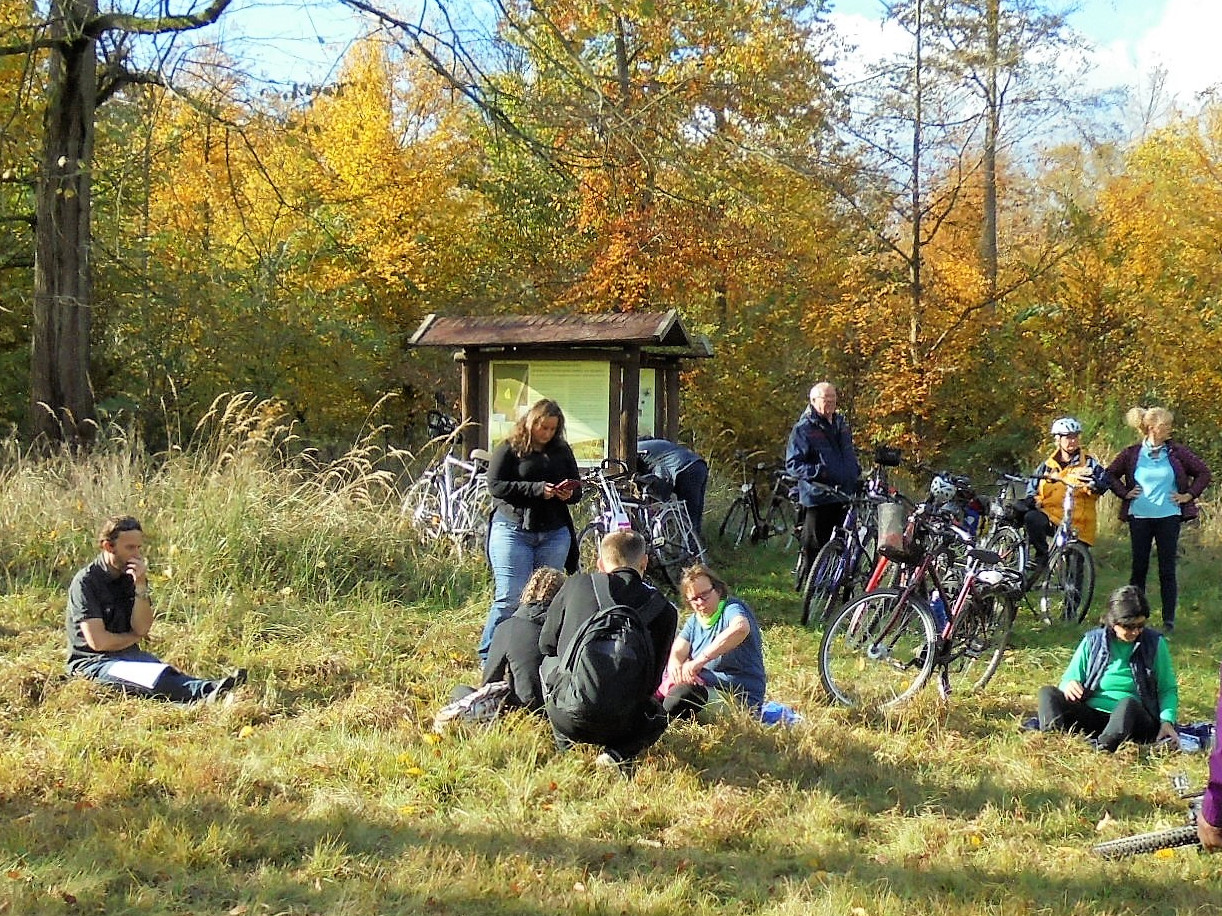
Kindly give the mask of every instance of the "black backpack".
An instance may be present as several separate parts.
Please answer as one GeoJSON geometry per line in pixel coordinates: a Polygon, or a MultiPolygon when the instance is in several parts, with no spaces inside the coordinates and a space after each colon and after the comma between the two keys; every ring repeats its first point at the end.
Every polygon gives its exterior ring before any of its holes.
{"type": "Polygon", "coordinates": [[[594,572],[591,578],[599,608],[578,630],[549,680],[547,708],[550,719],[569,730],[617,735],[631,728],[639,714],[640,705],[655,691],[655,653],[652,639],[641,614],[665,599],[657,592],[639,609],[615,603],[610,594],[608,575],[594,572]]]}

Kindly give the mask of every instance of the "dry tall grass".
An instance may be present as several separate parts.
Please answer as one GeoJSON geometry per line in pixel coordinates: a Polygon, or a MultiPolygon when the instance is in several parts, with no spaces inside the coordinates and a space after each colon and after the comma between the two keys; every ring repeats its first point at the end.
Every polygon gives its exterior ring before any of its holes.
{"type": "MultiPolygon", "coordinates": [[[[1178,769],[1200,779],[1205,759],[1130,749],[1102,758],[1071,737],[1019,732],[1038,685],[1059,676],[1077,633],[1040,631],[1027,613],[1016,628],[1016,648],[985,695],[939,702],[933,690],[890,718],[826,708],[818,694],[812,635],[800,629],[783,556],[715,549],[715,560],[758,611],[765,626],[772,694],[801,707],[807,721],[794,729],[765,728],[743,717],[669,730],[631,782],[593,768],[588,749],[558,756],[539,721],[515,714],[486,732],[434,738],[429,717],[456,682],[473,678],[472,651],[490,594],[482,567],[431,557],[403,529],[397,513],[397,463],[364,440],[335,462],[295,454],[290,429],[250,400],[222,403],[188,443],[151,459],[120,436],[88,456],[32,461],[11,448],[0,474],[0,558],[5,572],[0,641],[0,913],[352,914],[431,913],[824,914],[1213,913],[1222,862],[1187,851],[1120,865],[1096,861],[1086,849],[1094,840],[1171,823],[1180,811],[1165,778],[1178,769]],[[160,614],[152,647],[191,671],[246,665],[253,677],[231,706],[187,708],[113,696],[61,676],[63,584],[93,554],[93,530],[102,515],[122,509],[147,519],[160,614]]],[[[1216,541],[1187,544],[1184,607],[1175,645],[1187,719],[1207,716],[1217,687],[1216,541]]],[[[1101,542],[1103,593],[1127,573],[1127,546],[1101,542]]]]}

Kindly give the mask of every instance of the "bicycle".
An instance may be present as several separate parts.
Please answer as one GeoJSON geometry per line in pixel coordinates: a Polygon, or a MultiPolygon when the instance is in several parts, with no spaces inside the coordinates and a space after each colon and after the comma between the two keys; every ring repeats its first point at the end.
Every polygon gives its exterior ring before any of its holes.
{"type": "Polygon", "coordinates": [[[989,499],[987,509],[987,525],[984,533],[982,546],[999,554],[1006,567],[1025,577],[1029,562],[1029,549],[1023,523],[1023,513],[1022,504],[1012,496],[1015,485],[1020,484],[1025,488],[1028,478],[1003,472],[998,474],[996,484],[998,488],[997,496],[989,499]]]}
{"type": "Polygon", "coordinates": [[[413,528],[427,541],[436,542],[446,538],[460,555],[473,547],[484,544],[492,508],[491,497],[487,488],[486,477],[490,453],[482,449],[472,449],[469,460],[463,460],[446,451],[435,464],[426,469],[408,491],[401,505],[401,514],[408,517],[413,528]]]}
{"type": "Polygon", "coordinates": [[[908,570],[901,586],[869,592],[846,606],[826,629],[819,650],[820,679],[828,696],[841,705],[889,708],[902,704],[925,686],[936,668],[940,670],[939,687],[943,698],[951,693],[950,674],[953,667],[959,674],[983,665],[972,686],[973,693],[983,690],[998,669],[1007,646],[1016,611],[1018,582],[1000,566],[997,554],[978,548],[969,548],[958,593],[940,621],[928,598],[935,590],[942,595],[948,594],[935,566],[938,556],[945,553],[959,536],[950,529],[949,520],[928,501],[913,512],[912,536],[906,547],[880,546],[879,553],[908,570]]]}
{"type": "Polygon", "coordinates": [[[847,602],[859,584],[864,585],[874,567],[879,527],[879,506],[888,503],[913,505],[910,500],[889,484],[887,468],[899,466],[901,454],[897,447],[875,446],[871,471],[862,485],[862,493],[854,496],[816,481],[810,482],[814,488],[847,505],[845,516],[833,531],[829,539],[814,556],[807,568],[803,570],[803,557],[800,552],[795,569],[796,585],[803,596],[802,625],[826,622],[838,600],[847,602]]]}
{"type": "Polygon", "coordinates": [[[1096,575],[1096,568],[1089,545],[1080,540],[1073,524],[1073,513],[1077,490],[1091,490],[1090,483],[1073,483],[1046,475],[1043,479],[1058,480],[1066,484],[1062,505],[1062,518],[1053,535],[1046,569],[1037,576],[1032,584],[1039,592],[1038,602],[1040,614],[1045,624],[1051,624],[1054,620],[1072,624],[1080,623],[1086,617],[1093,599],[1096,575]]]}
{"type": "Polygon", "coordinates": [[[1106,859],[1118,859],[1178,847],[1200,845],[1196,824],[1200,809],[1203,790],[1189,790],[1187,778],[1182,774],[1176,774],[1170,778],[1180,798],[1188,801],[1187,824],[1120,838],[1093,845],[1090,851],[1106,859]]]}
{"type": "Polygon", "coordinates": [[[595,570],[602,538],[611,531],[630,529],[638,531],[645,538],[649,559],[647,574],[657,585],[677,590],[684,569],[696,562],[705,562],[705,550],[693,526],[685,503],[675,497],[665,500],[653,498],[649,493],[650,475],[632,475],[625,462],[615,459],[604,459],[600,466],[583,475],[583,483],[588,484],[592,493],[591,518],[578,533],[578,548],[582,570],[595,570]]]}
{"type": "Polygon", "coordinates": [[[812,561],[803,586],[802,625],[824,624],[838,606],[848,602],[859,587],[864,587],[874,568],[878,534],[878,509],[882,503],[903,503],[906,499],[887,483],[886,467],[895,465],[877,461],[883,450],[876,450],[876,462],[867,480],[862,494],[850,497],[833,488],[815,484],[822,491],[842,498],[849,504],[844,518],[812,561]]]}
{"type": "Polygon", "coordinates": [[[780,466],[771,466],[763,462],[748,467],[749,453],[735,452],[735,460],[741,464],[742,478],[738,494],[731,503],[719,529],[719,538],[737,548],[747,539],[753,544],[766,543],[784,534],[784,545],[787,549],[793,544],[796,519],[795,500],[796,480],[780,466]],[[758,493],[760,474],[769,473],[771,483],[766,500],[766,510],[762,507],[758,493]]]}

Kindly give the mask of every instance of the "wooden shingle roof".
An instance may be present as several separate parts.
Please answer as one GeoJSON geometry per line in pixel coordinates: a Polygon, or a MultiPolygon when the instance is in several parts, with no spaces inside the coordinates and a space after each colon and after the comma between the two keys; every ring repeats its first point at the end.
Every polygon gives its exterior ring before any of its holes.
{"type": "Polygon", "coordinates": [[[638,346],[648,349],[661,348],[677,351],[676,355],[698,357],[712,355],[707,339],[701,336],[696,340],[686,331],[675,309],[664,313],[642,312],[565,315],[507,315],[448,317],[429,314],[409,341],[414,346],[485,348],[496,347],[563,346],[579,347],[638,346]]]}

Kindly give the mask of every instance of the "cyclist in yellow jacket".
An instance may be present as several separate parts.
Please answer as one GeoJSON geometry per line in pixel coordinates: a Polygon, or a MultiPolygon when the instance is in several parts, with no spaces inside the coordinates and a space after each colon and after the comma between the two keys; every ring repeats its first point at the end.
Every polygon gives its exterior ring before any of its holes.
{"type": "Polygon", "coordinates": [[[1080,487],[1075,496],[1072,522],[1079,538],[1087,544],[1093,544],[1096,532],[1096,504],[1100,495],[1108,489],[1109,481],[1105,466],[1093,456],[1080,449],[1081,423],[1073,417],[1062,417],[1052,423],[1051,432],[1057,447],[1055,451],[1033,471],[1028,485],[1027,494],[1031,507],[1024,517],[1024,525],[1032,550],[1032,572],[1046,568],[1049,554],[1048,539],[1063,519],[1063,502],[1067,485],[1080,487]]]}

